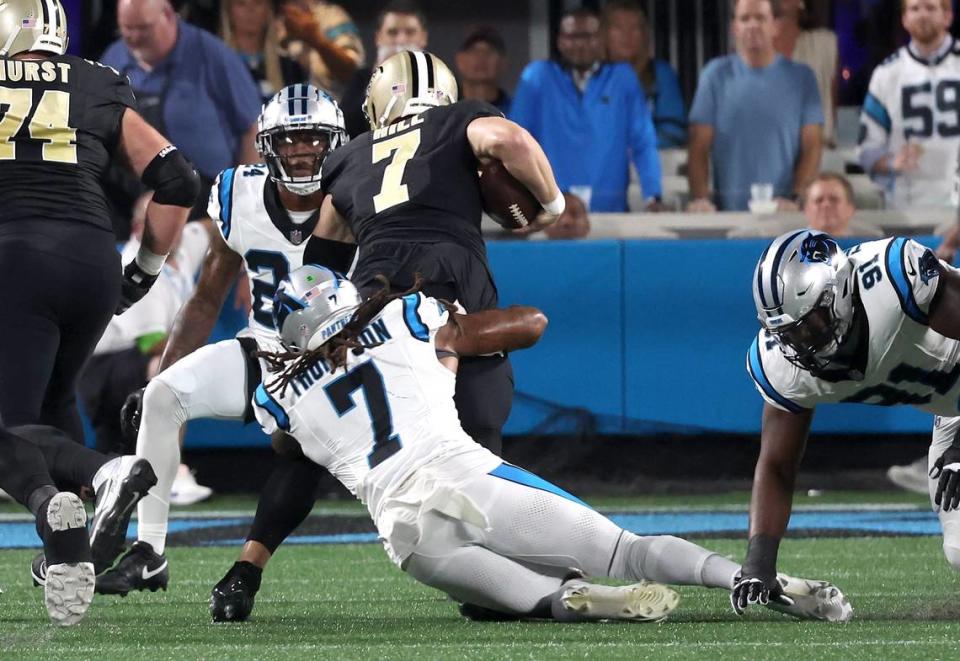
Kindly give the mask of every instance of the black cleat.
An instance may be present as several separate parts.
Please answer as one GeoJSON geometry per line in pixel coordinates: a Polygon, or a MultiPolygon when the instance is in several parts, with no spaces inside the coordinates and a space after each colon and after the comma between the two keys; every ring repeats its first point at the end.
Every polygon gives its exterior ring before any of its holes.
{"type": "Polygon", "coordinates": [[[90,541],[95,570],[99,574],[109,568],[122,551],[130,518],[136,505],[157,482],[155,473],[147,460],[130,455],[114,458],[100,469],[104,477],[97,487],[95,512],[90,533],[90,541]]]}
{"type": "Polygon", "coordinates": [[[498,611],[474,604],[466,603],[461,603],[459,606],[459,611],[462,616],[467,619],[476,622],[512,622],[524,619],[519,615],[498,611]]]}
{"type": "Polygon", "coordinates": [[[211,593],[209,607],[212,618],[214,622],[235,621],[247,621],[254,607],[255,596],[261,585],[262,569],[246,561],[241,561],[234,564],[227,573],[214,587],[211,593]]]}
{"type": "Polygon", "coordinates": [[[137,540],[113,568],[98,576],[96,580],[96,592],[102,594],[111,594],[123,596],[133,591],[167,589],[169,578],[168,564],[165,556],[155,553],[151,545],[137,540]]]}
{"type": "Polygon", "coordinates": [[[32,582],[35,587],[41,587],[45,586],[47,569],[45,555],[43,551],[41,551],[33,558],[31,565],[31,576],[32,582]]]}

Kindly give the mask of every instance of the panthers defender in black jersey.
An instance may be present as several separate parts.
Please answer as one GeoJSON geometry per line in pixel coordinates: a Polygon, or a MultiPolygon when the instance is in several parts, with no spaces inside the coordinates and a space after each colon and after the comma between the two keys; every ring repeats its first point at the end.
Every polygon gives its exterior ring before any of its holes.
{"type": "MultiPolygon", "coordinates": [[[[446,65],[431,53],[403,51],[386,60],[372,75],[364,108],[372,129],[331,153],[324,162],[321,189],[328,193],[304,261],[315,261],[311,251],[316,240],[318,259],[329,253],[331,241],[359,244],[359,256],[351,278],[365,296],[382,287],[376,276],[384,275],[393,290],[408,290],[420,276],[424,293],[461,304],[468,313],[498,307],[497,291],[490,271],[480,227],[482,204],[477,171],[483,161],[497,159],[543,203],[545,212],[521,232],[535,231],[554,221],[563,210],[563,199],[543,150],[523,128],[503,118],[500,112],[489,104],[470,101],[457,102],[457,83],[446,65]]],[[[287,464],[286,475],[271,474],[270,484],[284,484],[284,488],[263,491],[251,535],[238,561],[213,590],[210,607],[216,619],[246,619],[252,607],[262,570],[276,548],[310,510],[315,489],[308,472],[294,473],[287,464]]],[[[460,359],[455,400],[462,425],[473,439],[499,455],[501,449],[501,429],[511,411],[514,378],[506,355],[460,359]]]]}
{"type": "MultiPolygon", "coordinates": [[[[78,374],[113,314],[141,299],[155,279],[199,189],[198,175],[180,153],[135,112],[135,100],[127,82],[112,69],[66,54],[67,20],[59,0],[0,0],[0,307],[5,313],[0,329],[0,421],[3,425],[48,424],[83,439],[74,393],[78,374]],[[147,228],[140,252],[122,272],[100,181],[112,156],[120,156],[155,194],[147,212],[147,228]]],[[[51,463],[96,470],[99,459],[75,442],[53,450],[0,429],[0,487],[34,512],[47,554],[48,574],[58,578],[47,582],[48,611],[57,622],[68,625],[80,620],[92,596],[93,572],[82,504],[71,494],[59,493],[52,477],[63,474],[51,463]]],[[[93,480],[89,469],[71,473],[87,485],[93,480]]]]}

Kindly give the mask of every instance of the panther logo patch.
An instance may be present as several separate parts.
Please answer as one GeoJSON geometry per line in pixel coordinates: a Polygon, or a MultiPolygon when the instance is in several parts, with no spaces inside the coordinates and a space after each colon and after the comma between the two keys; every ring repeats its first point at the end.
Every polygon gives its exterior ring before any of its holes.
{"type": "Polygon", "coordinates": [[[837,250],[837,245],[833,240],[821,234],[811,235],[804,239],[799,250],[800,262],[830,263],[837,250]]]}
{"type": "Polygon", "coordinates": [[[931,250],[927,249],[919,259],[918,266],[919,273],[921,280],[924,285],[928,284],[931,279],[938,277],[939,273],[939,261],[935,255],[931,250]]]}

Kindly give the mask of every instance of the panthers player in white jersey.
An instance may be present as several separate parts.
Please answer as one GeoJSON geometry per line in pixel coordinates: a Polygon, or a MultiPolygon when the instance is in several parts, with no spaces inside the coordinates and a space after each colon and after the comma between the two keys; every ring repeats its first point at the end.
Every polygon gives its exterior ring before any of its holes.
{"type": "MultiPolygon", "coordinates": [[[[324,466],[367,506],[390,558],[406,573],[468,605],[500,617],[547,617],[565,621],[602,619],[657,620],[667,615],[679,602],[676,593],[659,583],[690,584],[729,589],[740,566],[722,556],[673,536],[640,537],[625,531],[575,497],[535,475],[504,462],[463,432],[454,402],[455,372],[460,357],[527,347],[538,339],[547,321],[535,308],[491,309],[467,315],[451,314],[446,304],[417,292],[390,295],[385,289],[362,302],[353,283],[326,269],[310,265],[298,270],[278,289],[274,310],[286,353],[267,357],[273,370],[280,372],[256,389],[256,417],[267,431],[283,430],[297,439],[307,457],[324,466]],[[602,576],[643,583],[616,587],[592,584],[584,576],[602,576]]],[[[828,584],[784,577],[788,595],[774,606],[798,617],[847,620],[853,612],[838,589],[828,584]]]]}
{"type": "MultiPolygon", "coordinates": [[[[286,87],[265,104],[258,121],[257,147],[266,164],[238,166],[221,172],[212,190],[208,210],[220,231],[211,243],[196,290],[179,313],[162,358],[159,373],[141,393],[135,394],[123,409],[130,426],[138,428],[137,455],[150,459],[159,481],[138,507],[138,540],[114,568],[97,578],[97,592],[121,595],[133,590],[166,588],[169,575],[164,551],[168,520],[170,487],[179,463],[179,439],[182,426],[190,419],[211,418],[253,421],[249,398],[260,381],[261,367],[254,354],[277,346],[271,313],[272,297],[279,282],[305,262],[307,242],[318,219],[321,200],[320,169],[324,156],[347,140],[341,111],[331,97],[314,87],[303,84],[286,87]],[[252,299],[249,326],[232,339],[199,348],[206,342],[228,291],[242,268],[246,268],[252,299]]],[[[349,266],[354,248],[338,257],[349,266]]]]}
{"type": "Polygon", "coordinates": [[[754,298],[762,328],[748,350],[747,369],[764,400],[760,453],[755,472],[750,512],[750,539],[744,569],[732,594],[737,610],[776,595],[778,588],[775,580],[778,549],[790,515],[792,490],[817,403],[854,402],[889,406],[907,404],[938,415],[929,454],[931,499],[944,527],[943,553],[953,567],[960,570],[960,483],[960,441],[960,287],[960,273],[938,260],[932,251],[905,237],[863,243],[844,253],[828,234],[800,229],[777,238],[762,255],[753,277],[754,298]]]}
{"type": "Polygon", "coordinates": [[[860,157],[863,168],[886,186],[888,206],[900,209],[910,207],[953,207],[953,181],[960,149],[960,46],[948,32],[953,19],[950,0],[903,0],[901,21],[911,37],[909,44],[899,49],[874,70],[861,114],[860,157]]]}

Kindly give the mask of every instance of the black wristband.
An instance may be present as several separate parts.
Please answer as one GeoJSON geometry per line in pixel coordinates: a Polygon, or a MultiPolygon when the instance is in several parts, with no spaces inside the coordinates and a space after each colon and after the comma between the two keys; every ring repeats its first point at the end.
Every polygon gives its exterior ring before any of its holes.
{"type": "Polygon", "coordinates": [[[776,572],[776,564],[780,540],[764,534],[759,534],[750,538],[746,557],[742,570],[743,574],[753,576],[774,576],[776,572]]]}

